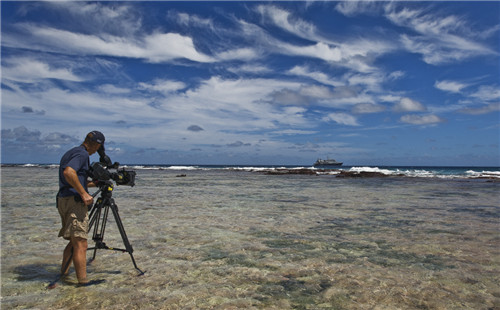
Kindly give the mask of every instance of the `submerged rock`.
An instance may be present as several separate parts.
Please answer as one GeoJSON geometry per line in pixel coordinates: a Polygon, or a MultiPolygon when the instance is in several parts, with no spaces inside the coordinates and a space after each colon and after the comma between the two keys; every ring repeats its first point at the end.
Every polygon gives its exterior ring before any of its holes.
{"type": "Polygon", "coordinates": [[[304,168],[302,169],[287,169],[283,168],[285,169],[278,169],[265,171],[264,173],[268,175],[276,175],[295,174],[314,175],[318,174],[317,173],[316,171],[309,169],[304,168]]]}
{"type": "Polygon", "coordinates": [[[267,175],[316,175],[333,174],[337,177],[346,178],[364,178],[383,177],[406,176],[403,174],[385,174],[381,172],[371,171],[348,171],[336,169],[307,169],[309,168],[295,169],[282,168],[278,169],[274,169],[270,170],[258,171],[267,175]]]}

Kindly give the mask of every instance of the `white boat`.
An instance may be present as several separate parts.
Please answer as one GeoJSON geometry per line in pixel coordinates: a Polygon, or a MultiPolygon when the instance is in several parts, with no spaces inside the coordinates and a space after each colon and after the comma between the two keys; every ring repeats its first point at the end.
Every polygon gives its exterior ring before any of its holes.
{"type": "Polygon", "coordinates": [[[330,159],[326,158],[328,159],[319,159],[312,165],[315,167],[321,167],[336,166],[340,166],[344,163],[340,162],[338,162],[334,159],[330,159]]]}

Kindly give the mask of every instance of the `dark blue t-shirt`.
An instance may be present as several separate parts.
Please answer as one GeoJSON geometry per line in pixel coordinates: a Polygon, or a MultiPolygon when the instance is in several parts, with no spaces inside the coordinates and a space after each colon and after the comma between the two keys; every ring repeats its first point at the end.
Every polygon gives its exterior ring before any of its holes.
{"type": "Polygon", "coordinates": [[[89,166],[89,155],[87,151],[83,145],[79,146],[71,149],[65,153],[61,159],[60,163],[59,172],[59,185],[60,189],[58,197],[79,196],[78,192],[67,182],[63,174],[66,167],[71,167],[76,171],[78,178],[86,192],[87,190],[87,182],[89,166]]]}

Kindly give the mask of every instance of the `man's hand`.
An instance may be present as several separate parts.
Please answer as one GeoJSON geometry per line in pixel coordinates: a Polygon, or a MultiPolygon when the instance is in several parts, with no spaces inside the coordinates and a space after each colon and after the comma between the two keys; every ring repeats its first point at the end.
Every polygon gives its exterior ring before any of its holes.
{"type": "Polygon", "coordinates": [[[84,202],[85,206],[89,206],[90,205],[93,203],[93,197],[89,194],[85,192],[84,195],[81,195],[82,201],[84,202]]]}

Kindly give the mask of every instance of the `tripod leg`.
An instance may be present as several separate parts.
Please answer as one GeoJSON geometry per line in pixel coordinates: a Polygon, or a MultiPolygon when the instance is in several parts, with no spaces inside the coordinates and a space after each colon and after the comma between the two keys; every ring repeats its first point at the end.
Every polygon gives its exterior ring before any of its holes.
{"type": "Polygon", "coordinates": [[[71,264],[73,258],[74,252],[74,248],[72,242],[69,242],[65,248],[63,252],[63,259],[61,267],[61,274],[68,274],[69,272],[69,267],[71,264]]]}
{"type": "Polygon", "coordinates": [[[105,199],[100,198],[96,204],[93,208],[91,212],[89,226],[89,233],[94,223],[95,225],[93,231],[93,235],[92,239],[96,244],[94,248],[89,248],[94,250],[93,255],[89,262],[91,262],[95,259],[98,248],[102,248],[103,242],[102,243],[103,238],[109,210],[109,202],[105,199]]]}
{"type": "Polygon", "coordinates": [[[122,222],[118,212],[118,208],[114,201],[114,199],[111,199],[110,202],[111,209],[113,213],[116,222],[123,241],[127,252],[128,252],[130,256],[134,266],[140,273],[139,275],[143,275],[145,272],[140,269],[137,265],[133,256],[133,249],[129,241],[127,236],[122,222]]]}
{"type": "MultiPolygon", "coordinates": [[[[64,272],[61,272],[55,280],[50,283],[49,284],[47,287],[48,289],[52,289],[56,287],[58,281],[65,275],[64,272]]],[[[62,271],[65,271],[69,266],[72,260],[73,256],[73,248],[71,248],[71,253],[68,259],[65,263],[62,269],[62,271]]]]}

